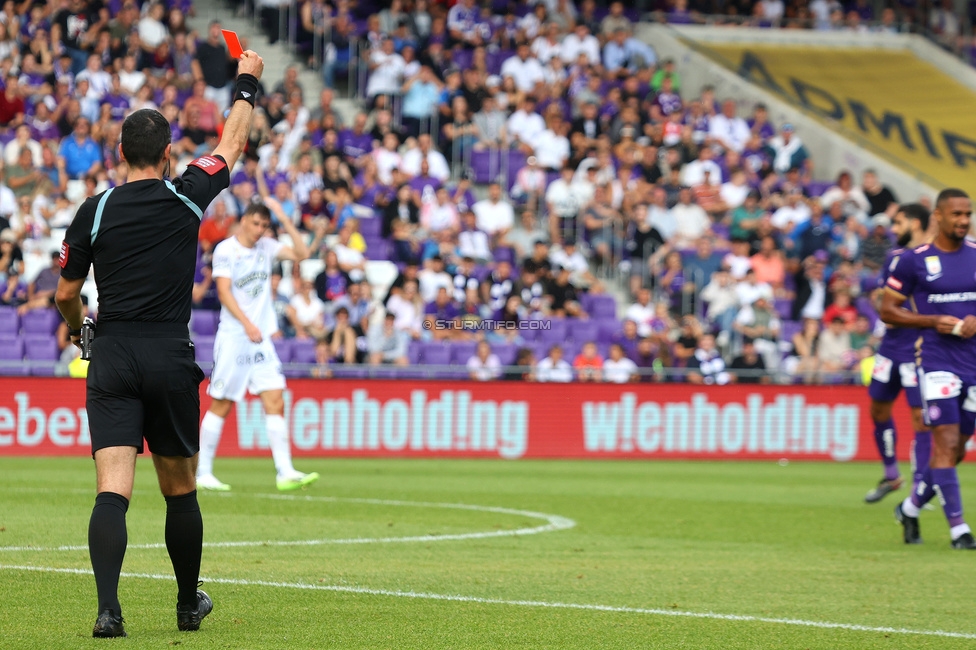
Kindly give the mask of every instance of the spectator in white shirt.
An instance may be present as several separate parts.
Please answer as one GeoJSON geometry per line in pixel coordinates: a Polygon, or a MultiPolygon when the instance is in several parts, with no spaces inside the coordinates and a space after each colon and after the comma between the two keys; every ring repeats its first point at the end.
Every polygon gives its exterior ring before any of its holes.
{"type": "Polygon", "coordinates": [[[325,320],[326,307],[324,302],[319,298],[314,289],[314,282],[298,277],[294,279],[297,289],[286,309],[286,315],[294,328],[296,337],[301,339],[308,338],[320,338],[326,335],[325,320]]]}
{"type": "Polygon", "coordinates": [[[747,176],[745,171],[740,168],[734,168],[730,170],[730,180],[722,185],[720,191],[720,197],[730,211],[742,205],[749,194],[751,190],[747,182],[747,176]]]}
{"type": "Polygon", "coordinates": [[[373,51],[370,55],[368,65],[370,72],[366,90],[366,96],[372,100],[378,95],[399,95],[401,88],[402,80],[406,64],[403,58],[394,51],[394,41],[386,36],[381,43],[380,49],[373,51]]]}
{"type": "Polygon", "coordinates": [[[406,332],[412,339],[419,339],[421,335],[421,326],[424,310],[424,306],[418,293],[416,281],[408,280],[404,283],[402,291],[391,296],[387,302],[386,308],[388,313],[394,314],[394,327],[399,331],[406,332]]]}
{"type": "Polygon", "coordinates": [[[709,125],[709,136],[725,149],[741,153],[751,136],[751,130],[744,119],[736,115],[737,106],[734,100],[728,99],[723,104],[721,113],[710,118],[709,125]]]}
{"type": "Polygon", "coordinates": [[[534,91],[537,84],[543,83],[545,78],[544,69],[539,60],[532,56],[530,47],[527,42],[520,42],[517,48],[516,54],[503,62],[500,72],[500,76],[513,78],[519,91],[528,93],[534,91]]]}
{"type": "Polygon", "coordinates": [[[681,171],[680,177],[682,185],[693,187],[701,184],[705,182],[705,169],[709,170],[709,182],[713,185],[721,185],[722,181],[722,177],[721,168],[713,161],[714,152],[710,147],[704,146],[700,149],[698,158],[684,166],[681,171]]]}
{"type": "Polygon", "coordinates": [[[498,357],[491,350],[490,344],[486,341],[478,341],[475,355],[468,360],[466,365],[470,379],[477,381],[486,381],[497,379],[501,376],[501,363],[498,357]]]}
{"type": "Polygon", "coordinates": [[[475,202],[472,209],[477,218],[477,228],[483,231],[493,238],[499,238],[505,235],[514,225],[514,211],[510,203],[504,200],[500,183],[495,181],[488,186],[488,198],[475,202]]]}
{"type": "Polygon", "coordinates": [[[532,53],[545,67],[552,58],[559,58],[561,54],[561,44],[558,24],[551,22],[546,24],[544,30],[532,41],[531,48],[532,53]]]}
{"type": "Polygon", "coordinates": [[[557,345],[553,345],[549,351],[549,356],[538,362],[536,370],[537,380],[540,382],[549,382],[568,383],[572,381],[573,377],[572,367],[563,357],[563,351],[561,346],[557,345]]]}
{"type": "Polygon", "coordinates": [[[600,43],[597,37],[591,34],[586,22],[580,21],[575,25],[574,30],[563,38],[560,55],[563,61],[568,65],[576,64],[580,54],[583,54],[590,65],[599,65],[601,60],[600,56],[601,52],[600,43]]]}
{"type": "Polygon", "coordinates": [[[445,183],[450,176],[450,169],[445,157],[442,153],[432,148],[430,135],[422,132],[417,138],[417,143],[415,147],[406,152],[403,156],[400,169],[409,176],[414,177],[420,175],[421,169],[421,160],[427,160],[429,167],[429,176],[445,183]]]}
{"type": "Polygon", "coordinates": [[[651,323],[655,316],[655,308],[651,301],[651,290],[642,287],[637,293],[636,302],[628,307],[623,319],[633,321],[637,326],[637,333],[642,338],[649,336],[653,333],[651,323]]]}
{"type": "Polygon", "coordinates": [[[542,116],[537,113],[535,109],[536,105],[535,98],[530,95],[524,98],[518,110],[512,113],[506,124],[507,135],[514,145],[521,149],[524,153],[531,154],[533,150],[532,143],[539,134],[546,130],[547,126],[542,116]]]}
{"type": "Polygon", "coordinates": [[[565,134],[567,130],[562,117],[559,113],[560,109],[554,105],[549,108],[556,110],[548,111],[546,122],[547,128],[538,134],[531,140],[530,144],[540,167],[553,171],[562,169],[568,160],[570,153],[570,144],[565,134]]]}
{"type": "Polygon", "coordinates": [[[772,215],[771,220],[771,224],[777,229],[785,233],[790,233],[798,225],[805,222],[810,219],[811,211],[809,206],[803,199],[802,190],[799,188],[794,188],[786,195],[786,203],[775,211],[772,215]]]}
{"type": "Polygon", "coordinates": [[[623,347],[616,343],[611,345],[609,352],[609,357],[604,361],[603,368],[603,377],[606,382],[620,384],[638,381],[639,379],[638,369],[635,363],[624,355],[623,347]]]}
{"type": "Polygon", "coordinates": [[[434,301],[440,288],[443,288],[453,293],[453,278],[445,270],[445,264],[443,258],[439,255],[435,255],[424,262],[424,267],[418,274],[419,290],[421,298],[426,304],[434,301]]]}
{"type": "Polygon", "coordinates": [[[671,210],[677,224],[673,244],[678,247],[684,247],[692,245],[695,241],[710,231],[712,224],[705,210],[700,206],[693,202],[691,190],[683,186],[679,192],[679,202],[671,210]]]}
{"type": "Polygon", "coordinates": [[[573,183],[574,170],[571,165],[566,165],[561,172],[561,176],[550,184],[546,190],[545,199],[549,216],[549,223],[550,237],[553,243],[561,243],[564,236],[575,237],[576,231],[576,220],[585,202],[579,187],[573,183]]]}

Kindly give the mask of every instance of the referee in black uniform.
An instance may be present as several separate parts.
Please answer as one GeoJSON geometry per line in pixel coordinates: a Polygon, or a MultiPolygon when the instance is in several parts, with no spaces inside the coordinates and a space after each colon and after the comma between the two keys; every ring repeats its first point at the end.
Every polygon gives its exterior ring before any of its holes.
{"type": "Polygon", "coordinates": [[[188,332],[198,232],[203,212],[220,191],[229,185],[229,173],[245,146],[263,61],[254,51],[246,51],[240,60],[233,105],[214,153],[191,162],[181,179],[167,180],[171,149],[171,127],[159,111],[144,109],[131,113],[122,126],[120,154],[130,166],[126,184],[85,200],[68,229],[61,249],[61,276],[55,300],[71,331],[72,342],[78,344],[84,315],[80,292],[92,264],[99,296],[99,315],[87,381],[87,405],[93,454],[97,476],[97,494],[89,525],[89,546],[99,602],[93,637],[126,637],[117,589],[127,541],[125,516],[132,493],[137,453],[141,453],[146,439],[167,506],[165,540],[177,580],[177,626],[182,631],[197,630],[214,605],[206,592],[197,590],[201,559],[203,524],[196,494],[195,476],[199,446],[199,385],[204,376],[196,364],[188,332]]]}

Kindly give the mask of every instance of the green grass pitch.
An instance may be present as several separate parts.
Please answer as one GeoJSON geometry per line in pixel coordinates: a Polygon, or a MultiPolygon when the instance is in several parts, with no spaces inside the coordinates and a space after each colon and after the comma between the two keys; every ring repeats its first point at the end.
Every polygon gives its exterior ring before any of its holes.
{"type": "MultiPolygon", "coordinates": [[[[164,507],[149,460],[139,460],[136,491],[128,516],[129,544],[120,591],[129,639],[93,640],[90,635],[97,611],[85,540],[95,481],[91,459],[1,458],[0,471],[0,642],[3,648],[343,648],[437,649],[526,648],[696,648],[948,649],[976,647],[971,595],[976,555],[949,549],[947,526],[940,510],[922,513],[923,546],[905,547],[890,512],[905,489],[876,505],[863,504],[863,495],[881,473],[877,465],[812,463],[622,462],[300,459],[299,469],[323,473],[321,483],[293,496],[277,495],[269,459],[217,459],[217,475],[235,488],[229,495],[201,493],[206,532],[202,574],[216,607],[198,633],[179,633],[175,625],[175,585],[163,542],[164,507]]],[[[965,502],[976,507],[976,472],[964,465],[960,470],[965,502]]]]}

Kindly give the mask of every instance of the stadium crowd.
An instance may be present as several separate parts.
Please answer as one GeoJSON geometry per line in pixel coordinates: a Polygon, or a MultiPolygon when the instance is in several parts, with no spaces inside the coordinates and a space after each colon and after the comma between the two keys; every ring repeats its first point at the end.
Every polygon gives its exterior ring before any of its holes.
{"type": "MultiPolygon", "coordinates": [[[[330,25],[321,69],[327,88],[312,98],[300,84],[297,65],[261,89],[245,161],[232,174],[231,187],[211,205],[201,227],[192,327],[201,360],[206,363],[219,307],[209,261],[214,245],[235,232],[235,220],[251,202],[273,196],[309,241],[314,260],[280,269],[273,282],[282,335],[278,355],[316,377],[365,372],[370,368],[450,367],[438,376],[559,381],[849,381],[849,372],[872,355],[880,335],[871,295],[891,241],[888,230],[898,199],[871,171],[858,178],[840,169],[832,180],[814,179],[811,156],[791,124],[771,124],[764,105],[739,105],[707,88],[684,88],[679,68],[633,36],[635,13],[618,1],[601,8],[590,0],[537,2],[526,12],[461,0],[456,4],[392,1],[387,7],[317,0],[299,4],[299,43],[306,51],[319,23],[330,25]],[[336,87],[358,85],[345,55],[361,48],[368,73],[359,88],[362,110],[346,123],[334,106],[336,87]],[[388,293],[376,296],[369,280],[379,260],[396,276],[388,293]],[[630,295],[620,306],[613,293],[630,295]]],[[[0,16],[0,141],[3,145],[0,221],[0,334],[6,372],[18,361],[70,360],[74,352],[49,307],[60,268],[52,249],[82,200],[126,179],[116,145],[123,116],[136,108],[157,107],[173,124],[173,172],[215,146],[235,73],[215,21],[204,35],[186,30],[187,4],[71,1],[65,8],[37,4],[21,15],[7,7],[0,16]]],[[[270,3],[256,6],[272,36],[279,31],[280,8],[270,3]]]]}

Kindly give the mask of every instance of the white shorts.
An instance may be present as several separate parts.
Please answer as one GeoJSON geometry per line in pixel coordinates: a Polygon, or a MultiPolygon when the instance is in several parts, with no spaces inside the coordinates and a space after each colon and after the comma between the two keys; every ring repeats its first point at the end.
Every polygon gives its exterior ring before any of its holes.
{"type": "Polygon", "coordinates": [[[207,394],[216,399],[224,399],[236,402],[242,400],[247,389],[253,396],[272,390],[282,390],[287,386],[281,368],[281,363],[271,340],[267,337],[260,343],[253,343],[243,335],[222,333],[218,330],[214,343],[214,363],[207,394]]]}

